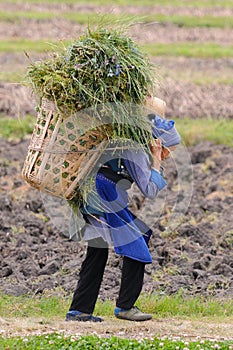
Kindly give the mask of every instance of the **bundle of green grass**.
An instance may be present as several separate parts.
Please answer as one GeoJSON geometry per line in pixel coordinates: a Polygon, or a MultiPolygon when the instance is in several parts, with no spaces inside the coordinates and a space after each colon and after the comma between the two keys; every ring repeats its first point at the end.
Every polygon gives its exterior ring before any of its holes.
{"type": "Polygon", "coordinates": [[[92,31],[89,27],[86,32],[76,41],[44,61],[31,64],[28,69],[27,76],[30,84],[36,96],[52,101],[64,116],[69,116],[80,111],[91,109],[93,115],[97,119],[102,118],[105,125],[106,114],[113,126],[113,133],[110,137],[132,139],[145,145],[148,141],[148,136],[150,132],[145,116],[139,107],[144,105],[145,97],[153,95],[154,83],[154,75],[153,68],[147,56],[139,49],[137,45],[123,30],[98,28],[92,31]]]}

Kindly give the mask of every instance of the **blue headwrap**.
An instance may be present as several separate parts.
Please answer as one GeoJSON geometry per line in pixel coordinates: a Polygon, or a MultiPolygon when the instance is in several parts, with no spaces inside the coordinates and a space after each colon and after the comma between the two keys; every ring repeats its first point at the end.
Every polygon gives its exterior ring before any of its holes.
{"type": "Polygon", "coordinates": [[[171,147],[177,145],[181,142],[181,138],[175,127],[175,122],[172,120],[166,120],[156,115],[154,115],[153,128],[152,133],[154,138],[160,138],[162,142],[162,145],[166,147],[171,147]]]}

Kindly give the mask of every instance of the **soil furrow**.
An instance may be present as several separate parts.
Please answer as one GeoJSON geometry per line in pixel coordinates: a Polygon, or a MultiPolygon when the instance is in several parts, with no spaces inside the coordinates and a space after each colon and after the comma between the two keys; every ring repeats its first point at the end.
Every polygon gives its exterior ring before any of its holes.
{"type": "Polygon", "coordinates": [[[102,13],[143,15],[150,14],[160,14],[168,16],[176,15],[187,16],[196,16],[200,17],[205,16],[213,16],[218,17],[222,16],[231,17],[233,14],[233,8],[226,8],[219,6],[205,7],[185,6],[155,6],[157,5],[150,6],[146,6],[140,5],[136,6],[124,5],[126,6],[109,5],[81,4],[76,3],[71,4],[57,3],[26,3],[21,2],[19,3],[8,3],[4,2],[0,4],[0,10],[3,11],[14,12],[31,11],[59,13],[73,11],[77,11],[77,13],[102,13]]]}
{"type": "MultiPolygon", "coordinates": [[[[165,44],[183,42],[206,43],[210,42],[223,45],[232,45],[233,29],[231,28],[216,28],[194,27],[189,28],[181,27],[170,24],[164,25],[155,21],[155,23],[145,24],[136,24],[128,30],[129,34],[134,40],[140,43],[167,43],[165,44]]],[[[69,40],[72,38],[78,38],[84,31],[87,27],[61,18],[56,18],[49,20],[37,20],[21,19],[18,23],[6,22],[1,22],[0,35],[0,39],[14,39],[21,38],[33,40],[45,39],[50,40],[69,40]]]]}

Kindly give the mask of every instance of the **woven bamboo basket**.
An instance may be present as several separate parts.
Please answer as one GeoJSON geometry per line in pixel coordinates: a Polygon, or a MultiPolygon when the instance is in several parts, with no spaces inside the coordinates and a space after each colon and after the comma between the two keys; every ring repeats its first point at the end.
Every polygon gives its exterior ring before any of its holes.
{"type": "Polygon", "coordinates": [[[80,124],[83,126],[91,124],[86,115],[78,117],[82,119],[78,124],[77,119],[68,118],[64,118],[53,103],[44,99],[38,112],[37,119],[28,149],[28,153],[22,171],[22,177],[32,186],[45,193],[70,200],[75,197],[81,180],[87,176],[96,164],[107,140],[109,139],[110,125],[101,126],[91,129],[87,127],[85,133],[80,128],[80,124]]]}

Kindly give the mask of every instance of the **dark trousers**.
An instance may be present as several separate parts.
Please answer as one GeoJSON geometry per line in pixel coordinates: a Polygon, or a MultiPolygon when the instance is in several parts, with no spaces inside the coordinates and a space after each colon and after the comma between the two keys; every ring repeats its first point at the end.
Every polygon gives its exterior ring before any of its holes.
{"type": "MultiPolygon", "coordinates": [[[[82,264],[80,272],[79,279],[76,290],[75,290],[70,308],[70,310],[78,310],[85,313],[92,314],[94,310],[102,280],[108,257],[108,247],[101,248],[93,246],[93,244],[88,246],[85,259],[82,264]]],[[[145,264],[124,256],[123,261],[121,281],[119,295],[116,302],[116,306],[125,309],[130,309],[134,304],[139,296],[142,289],[143,283],[145,264]]]]}

